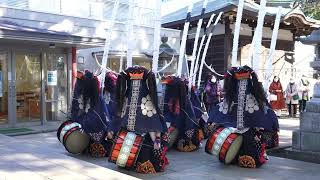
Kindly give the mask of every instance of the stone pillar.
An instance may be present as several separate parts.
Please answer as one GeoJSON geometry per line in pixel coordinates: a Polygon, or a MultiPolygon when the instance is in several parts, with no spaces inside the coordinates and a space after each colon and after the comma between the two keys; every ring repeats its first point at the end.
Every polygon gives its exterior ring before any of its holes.
{"type": "MultiPolygon", "coordinates": [[[[307,101],[306,111],[301,115],[300,120],[300,129],[293,132],[292,145],[293,149],[298,150],[305,151],[320,152],[320,81],[318,77],[318,81],[314,86],[314,93],[312,98],[308,103],[307,101]]],[[[312,67],[316,70],[320,70],[320,59],[315,57],[315,61],[311,62],[311,67],[312,67]]]]}

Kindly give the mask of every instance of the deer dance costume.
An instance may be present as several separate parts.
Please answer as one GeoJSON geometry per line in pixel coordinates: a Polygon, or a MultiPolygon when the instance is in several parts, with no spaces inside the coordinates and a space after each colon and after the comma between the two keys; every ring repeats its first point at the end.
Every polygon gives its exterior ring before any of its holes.
{"type": "Polygon", "coordinates": [[[238,132],[243,135],[243,141],[237,160],[240,166],[245,167],[252,168],[261,166],[267,160],[264,158],[265,142],[262,135],[266,132],[273,132],[278,131],[279,127],[277,118],[267,102],[262,86],[258,81],[257,76],[253,70],[247,66],[232,68],[225,76],[224,88],[225,98],[219,105],[212,108],[209,114],[209,118],[208,122],[213,124],[208,129],[221,126],[237,128],[238,132]]]}
{"type": "Polygon", "coordinates": [[[123,130],[132,132],[143,137],[143,143],[135,164],[136,171],[140,173],[152,173],[164,171],[164,167],[168,164],[166,156],[165,156],[167,148],[165,133],[167,129],[164,121],[160,114],[157,97],[155,75],[150,71],[143,67],[138,66],[134,66],[120,73],[117,80],[117,94],[116,96],[118,112],[118,117],[113,124],[113,131],[121,131],[123,130]],[[155,146],[161,147],[156,149],[155,146]]]}
{"type": "Polygon", "coordinates": [[[166,120],[170,125],[168,132],[170,145],[176,147],[180,151],[188,152],[196,150],[199,146],[200,142],[202,138],[199,138],[199,127],[193,107],[193,106],[188,94],[186,83],[185,81],[178,77],[172,76],[166,76],[161,82],[166,85],[165,95],[164,102],[164,109],[163,113],[166,120]]]}
{"type": "Polygon", "coordinates": [[[72,103],[71,113],[71,117],[72,121],[78,122],[82,127],[85,133],[87,133],[90,137],[91,143],[89,149],[90,154],[96,157],[103,157],[108,155],[111,145],[110,143],[105,140],[105,138],[110,127],[109,123],[111,118],[105,103],[102,97],[99,93],[99,82],[97,78],[91,72],[87,71],[84,75],[78,77],[75,86],[73,98],[72,103]]]}

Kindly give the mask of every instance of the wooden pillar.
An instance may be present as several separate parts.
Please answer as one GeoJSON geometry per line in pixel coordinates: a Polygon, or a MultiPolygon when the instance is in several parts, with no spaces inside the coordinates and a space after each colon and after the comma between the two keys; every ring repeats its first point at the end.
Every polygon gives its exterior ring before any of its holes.
{"type": "MultiPolygon", "coordinates": [[[[296,75],[297,75],[295,69],[295,67],[293,65],[295,61],[295,59],[294,59],[291,65],[291,76],[297,78],[296,75]]],[[[295,42],[296,31],[293,31],[292,34],[292,41],[295,42]]],[[[292,47],[293,52],[295,52],[295,43],[293,43],[290,45],[294,47],[292,47]]],[[[295,56],[292,57],[295,58],[295,56]]]]}
{"type": "Polygon", "coordinates": [[[232,43],[231,30],[230,25],[230,21],[229,16],[226,16],[224,21],[225,25],[225,30],[224,47],[224,62],[225,72],[231,65],[231,57],[232,43]]]}
{"type": "Polygon", "coordinates": [[[76,80],[77,74],[77,62],[76,51],[76,47],[72,47],[71,52],[72,57],[71,55],[72,63],[72,89],[74,88],[76,80]]]}

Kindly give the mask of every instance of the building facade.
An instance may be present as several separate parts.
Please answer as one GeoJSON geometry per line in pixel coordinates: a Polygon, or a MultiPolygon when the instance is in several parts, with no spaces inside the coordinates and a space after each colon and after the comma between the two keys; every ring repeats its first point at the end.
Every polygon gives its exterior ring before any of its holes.
{"type": "MultiPolygon", "coordinates": [[[[112,8],[113,10],[114,0],[0,0],[0,86],[0,128],[7,127],[17,127],[38,125],[65,120],[69,107],[72,91],[72,84],[73,78],[77,70],[77,60],[82,61],[77,56],[77,50],[99,47],[104,45],[106,33],[110,23],[112,8]]],[[[137,0],[135,4],[135,20],[136,32],[141,32],[136,42],[142,42],[142,46],[150,50],[149,39],[145,37],[144,31],[152,34],[153,20],[153,8],[147,7],[154,7],[153,1],[145,0],[137,0]]],[[[128,4],[128,0],[121,0],[114,30],[113,46],[118,47],[115,42],[118,36],[122,36],[123,31],[126,21],[128,4]]]]}
{"type": "MultiPolygon", "coordinates": [[[[273,62],[274,66],[274,74],[284,77],[289,80],[290,77],[296,77],[296,68],[299,66],[295,66],[295,37],[309,34],[315,29],[319,28],[319,22],[305,16],[298,8],[294,10],[288,7],[290,4],[288,0],[284,5],[287,5],[282,10],[282,22],[281,20],[277,42],[276,51],[273,62]]],[[[224,73],[231,63],[233,33],[235,29],[235,24],[238,2],[237,0],[218,0],[214,1],[208,1],[208,3],[201,32],[200,37],[205,33],[208,33],[209,30],[205,28],[207,22],[212,13],[218,14],[223,11],[223,15],[219,23],[215,26],[214,35],[211,41],[206,58],[207,64],[212,64],[216,71],[220,73],[224,73]]],[[[252,0],[246,0],[244,6],[243,15],[241,25],[239,41],[238,58],[238,64],[243,65],[251,65],[248,55],[257,22],[257,18],[259,9],[259,4],[252,0]]],[[[268,57],[274,21],[277,12],[276,1],[268,1],[270,6],[266,7],[267,11],[264,21],[262,45],[260,59],[260,77],[264,77],[265,63],[268,57]]],[[[187,7],[185,7],[163,17],[162,26],[168,28],[183,30],[184,21],[187,11],[187,7]]],[[[194,41],[194,35],[199,17],[200,17],[203,0],[194,4],[188,37],[186,51],[186,55],[191,55],[194,41]]],[[[209,72],[206,68],[203,75],[209,72]]]]}

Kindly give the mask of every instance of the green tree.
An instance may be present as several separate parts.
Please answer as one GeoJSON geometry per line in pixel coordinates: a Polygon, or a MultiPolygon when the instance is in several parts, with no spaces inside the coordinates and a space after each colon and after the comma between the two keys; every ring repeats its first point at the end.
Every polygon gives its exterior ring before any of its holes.
{"type": "Polygon", "coordinates": [[[315,19],[320,20],[320,0],[300,0],[296,1],[297,4],[298,2],[302,10],[306,15],[315,19]]]}

